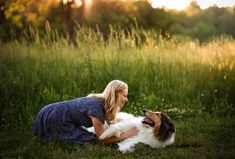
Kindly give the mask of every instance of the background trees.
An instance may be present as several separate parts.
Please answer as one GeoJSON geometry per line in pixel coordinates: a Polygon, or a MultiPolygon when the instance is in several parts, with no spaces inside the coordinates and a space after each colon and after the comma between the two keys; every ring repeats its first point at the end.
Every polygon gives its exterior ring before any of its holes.
{"type": "Polygon", "coordinates": [[[104,34],[108,34],[109,30],[109,25],[118,26],[122,28],[127,28],[137,22],[139,26],[145,29],[153,29],[151,30],[166,32],[172,35],[188,36],[192,38],[196,38],[202,41],[206,41],[212,37],[225,34],[230,36],[235,37],[235,7],[231,8],[218,8],[217,6],[213,6],[207,9],[203,10],[198,6],[196,2],[192,2],[185,10],[179,11],[175,10],[155,9],[146,1],[129,1],[125,2],[116,0],[104,1],[106,0],[97,0],[93,1],[92,5],[86,4],[85,0],[80,1],[74,0],[62,0],[58,1],[54,0],[6,0],[2,0],[0,3],[0,38],[5,41],[10,38],[12,30],[14,31],[16,36],[20,36],[31,26],[38,28],[41,31],[45,30],[45,24],[49,22],[50,26],[54,29],[58,30],[61,33],[68,35],[70,43],[75,44],[76,34],[75,28],[79,25],[85,25],[94,28],[98,27],[104,34]],[[90,7],[88,12],[85,8],[90,7]]]}

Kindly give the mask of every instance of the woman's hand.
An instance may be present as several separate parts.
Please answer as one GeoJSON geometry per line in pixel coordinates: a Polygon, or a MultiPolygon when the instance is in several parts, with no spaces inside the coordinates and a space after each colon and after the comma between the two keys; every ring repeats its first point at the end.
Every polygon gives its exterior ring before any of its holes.
{"type": "Polygon", "coordinates": [[[126,132],[122,133],[119,138],[120,140],[124,140],[124,139],[132,137],[137,135],[139,131],[136,127],[135,127],[131,129],[126,132]]]}
{"type": "Polygon", "coordinates": [[[115,124],[117,122],[114,120],[110,121],[108,121],[107,124],[110,125],[115,124]]]}

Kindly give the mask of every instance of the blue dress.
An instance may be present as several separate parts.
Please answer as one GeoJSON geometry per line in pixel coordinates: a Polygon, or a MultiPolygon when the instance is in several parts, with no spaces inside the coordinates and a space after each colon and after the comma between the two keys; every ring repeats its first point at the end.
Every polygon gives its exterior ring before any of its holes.
{"type": "Polygon", "coordinates": [[[104,101],[101,99],[87,97],[83,97],[67,101],[55,103],[47,105],[40,110],[35,121],[33,129],[33,134],[40,136],[44,139],[49,140],[55,139],[62,140],[68,140],[77,143],[81,144],[87,141],[94,139],[94,134],[87,131],[84,127],[89,127],[93,126],[90,116],[95,117],[103,123],[105,119],[104,110],[104,101]]]}

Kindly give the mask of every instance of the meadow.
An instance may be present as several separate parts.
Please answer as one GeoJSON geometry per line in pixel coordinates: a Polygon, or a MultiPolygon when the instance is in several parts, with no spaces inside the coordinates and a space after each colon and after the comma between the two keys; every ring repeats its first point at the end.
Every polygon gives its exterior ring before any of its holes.
{"type": "Polygon", "coordinates": [[[199,43],[198,41],[185,38],[177,38],[165,39],[154,32],[134,29],[129,32],[125,32],[120,29],[111,27],[111,34],[105,39],[99,31],[94,31],[84,27],[77,30],[77,47],[68,44],[67,39],[49,28],[43,36],[34,28],[20,40],[14,39],[6,43],[0,42],[0,103],[1,107],[0,122],[0,158],[133,158],[235,158],[235,120],[234,116],[235,108],[235,40],[228,37],[221,37],[213,39],[206,43],[199,43]],[[135,153],[129,153],[124,155],[117,151],[117,145],[101,145],[97,142],[78,145],[68,142],[44,142],[32,135],[31,131],[33,123],[38,111],[45,105],[54,102],[67,100],[87,95],[92,92],[102,92],[106,85],[113,79],[124,80],[129,86],[128,101],[122,111],[128,112],[137,115],[141,115],[144,108],[166,112],[172,118],[176,126],[176,140],[174,144],[163,149],[156,150],[141,144],[137,146],[135,153]]]}

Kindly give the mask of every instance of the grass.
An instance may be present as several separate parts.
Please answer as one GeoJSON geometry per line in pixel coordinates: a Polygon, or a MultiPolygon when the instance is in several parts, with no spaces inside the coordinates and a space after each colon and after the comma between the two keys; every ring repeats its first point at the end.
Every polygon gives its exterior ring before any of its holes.
{"type": "Polygon", "coordinates": [[[22,134],[17,134],[19,133],[1,135],[0,144],[2,158],[77,158],[235,158],[235,138],[234,131],[235,122],[234,118],[228,117],[225,118],[213,117],[206,115],[196,117],[189,117],[182,120],[175,120],[177,131],[175,144],[162,149],[152,149],[148,146],[141,144],[137,145],[135,153],[129,153],[123,154],[117,151],[117,145],[101,145],[97,142],[91,143],[87,143],[84,145],[79,145],[67,142],[58,142],[54,141],[48,142],[43,142],[38,139],[33,137],[29,132],[22,134]]]}
{"type": "Polygon", "coordinates": [[[181,41],[176,39],[164,40],[153,32],[147,32],[143,30],[133,30],[127,34],[120,30],[113,28],[108,39],[104,40],[99,32],[95,32],[87,28],[80,28],[77,33],[78,48],[68,45],[65,38],[59,36],[56,32],[48,31],[45,36],[41,36],[32,30],[26,39],[14,40],[7,43],[0,43],[0,97],[1,108],[0,117],[0,158],[118,158],[122,157],[133,158],[235,158],[234,118],[235,90],[235,71],[234,67],[235,57],[235,40],[228,38],[222,37],[205,44],[200,44],[196,41],[187,40],[181,41]],[[116,145],[101,145],[97,142],[87,144],[82,146],[67,142],[43,142],[31,135],[32,125],[38,111],[45,105],[49,103],[85,96],[92,92],[102,92],[108,82],[114,79],[119,79],[128,83],[129,87],[128,101],[123,110],[140,116],[143,108],[163,111],[173,118],[177,129],[176,144],[163,149],[154,150],[142,144],[137,145],[136,152],[124,155],[118,152],[116,145]]]}

